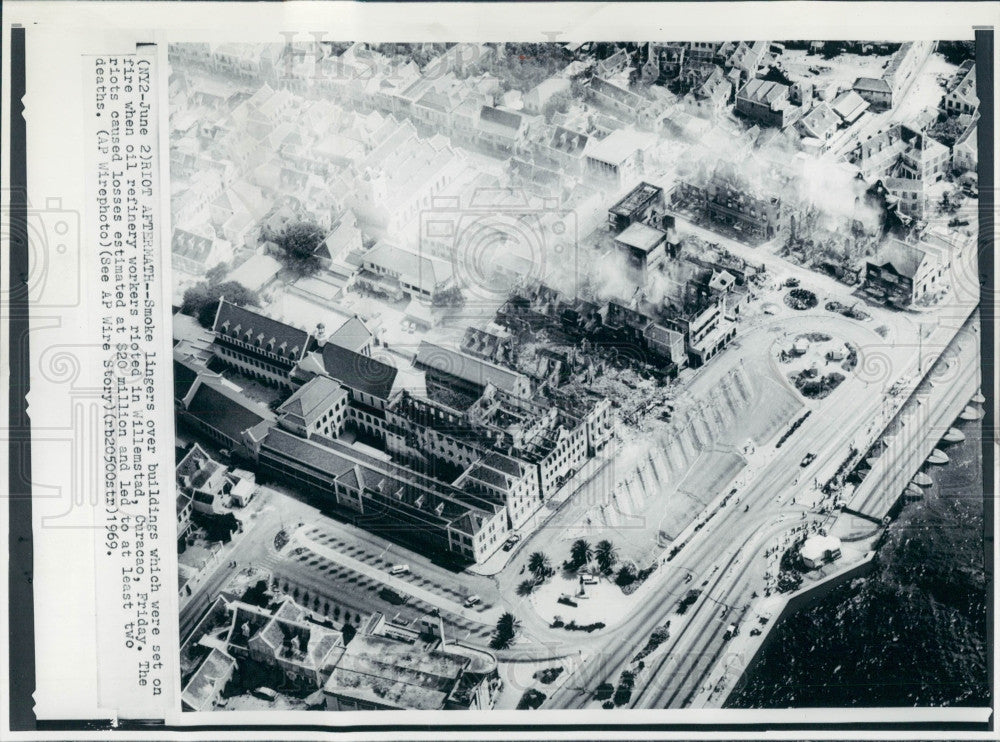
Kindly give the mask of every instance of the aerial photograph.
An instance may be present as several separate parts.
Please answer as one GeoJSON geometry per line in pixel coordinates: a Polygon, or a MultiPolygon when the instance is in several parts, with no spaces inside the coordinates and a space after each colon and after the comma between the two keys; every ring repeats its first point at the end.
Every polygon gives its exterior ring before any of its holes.
{"type": "Polygon", "coordinates": [[[990,589],[984,557],[983,394],[979,308],[976,46],[972,41],[735,40],[651,42],[372,43],[301,38],[281,43],[171,43],[169,85],[173,355],[182,708],[190,712],[271,711],[971,707],[991,705],[987,641],[990,589]]]}

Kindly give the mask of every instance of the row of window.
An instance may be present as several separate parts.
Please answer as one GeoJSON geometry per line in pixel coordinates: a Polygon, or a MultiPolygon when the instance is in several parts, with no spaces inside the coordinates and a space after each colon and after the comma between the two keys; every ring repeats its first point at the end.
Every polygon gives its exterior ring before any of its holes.
{"type": "Polygon", "coordinates": [[[222,355],[234,359],[239,362],[262,370],[280,377],[284,378],[285,374],[284,370],[279,367],[269,364],[258,359],[222,346],[217,346],[222,355]]]}

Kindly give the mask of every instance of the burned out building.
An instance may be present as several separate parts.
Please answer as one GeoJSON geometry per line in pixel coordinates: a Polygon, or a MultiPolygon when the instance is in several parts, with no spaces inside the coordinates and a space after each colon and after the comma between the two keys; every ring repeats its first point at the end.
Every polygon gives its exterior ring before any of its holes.
{"type": "Polygon", "coordinates": [[[643,181],[631,190],[608,211],[608,224],[611,231],[615,234],[619,234],[634,223],[647,221],[648,217],[663,213],[665,206],[664,193],[662,188],[643,181]]]}
{"type": "Polygon", "coordinates": [[[530,336],[542,330],[558,335],[564,343],[585,348],[589,352],[621,362],[630,362],[660,378],[673,377],[687,363],[682,337],[663,327],[651,313],[614,301],[598,303],[579,298],[561,298],[558,293],[542,284],[524,289],[511,297],[497,312],[497,322],[509,327],[515,335],[530,336]]]}
{"type": "Polygon", "coordinates": [[[866,261],[862,291],[872,300],[898,307],[907,307],[922,297],[942,289],[946,280],[945,275],[950,263],[949,251],[928,243],[913,244],[893,238],[886,241],[873,256],[866,261]]]}
{"type": "Polygon", "coordinates": [[[753,244],[773,239],[785,228],[788,212],[777,193],[777,185],[771,193],[764,188],[756,187],[740,177],[732,164],[719,164],[708,178],[693,182],[680,182],[671,193],[671,204],[692,210],[713,227],[753,244]]]}
{"type": "Polygon", "coordinates": [[[677,300],[666,302],[661,313],[661,321],[666,327],[683,335],[689,364],[694,367],[701,366],[724,349],[735,336],[736,324],[726,317],[726,295],[724,291],[715,290],[706,283],[691,281],[684,288],[683,296],[677,300]]]}

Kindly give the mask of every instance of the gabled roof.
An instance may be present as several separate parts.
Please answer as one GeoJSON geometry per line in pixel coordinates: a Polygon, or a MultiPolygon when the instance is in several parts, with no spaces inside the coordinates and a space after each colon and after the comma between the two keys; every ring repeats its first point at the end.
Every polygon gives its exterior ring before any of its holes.
{"type": "Polygon", "coordinates": [[[222,691],[225,684],[232,675],[236,665],[236,660],[217,647],[213,647],[204,661],[190,679],[182,692],[182,702],[194,711],[211,711],[215,700],[222,691]]]}
{"type": "Polygon", "coordinates": [[[788,98],[789,86],[777,82],[758,79],[749,81],[739,92],[739,97],[760,104],[771,106],[788,98]]]}
{"type": "Polygon", "coordinates": [[[364,255],[364,262],[379,267],[388,272],[398,275],[406,282],[430,293],[452,278],[451,266],[447,262],[411,252],[382,241],[364,255]]]}
{"type": "Polygon", "coordinates": [[[195,262],[202,263],[209,258],[214,244],[212,239],[178,228],[172,234],[172,253],[195,262]]]}
{"type": "Polygon", "coordinates": [[[348,319],[334,332],[329,336],[328,341],[354,352],[360,352],[372,339],[372,333],[359,317],[355,316],[348,319]]]}
{"type": "Polygon", "coordinates": [[[808,135],[821,139],[825,139],[835,131],[840,123],[840,119],[828,104],[824,102],[814,107],[804,118],[799,121],[799,125],[808,135]]]}
{"type": "Polygon", "coordinates": [[[523,118],[520,114],[499,109],[493,106],[483,105],[480,110],[480,125],[487,124],[486,128],[512,136],[520,130],[522,124],[523,118]]]}
{"type": "Polygon", "coordinates": [[[322,350],[323,365],[328,375],[350,388],[385,400],[390,397],[397,374],[396,367],[327,341],[322,350]]]}
{"type": "Polygon", "coordinates": [[[211,380],[201,379],[195,392],[187,408],[188,413],[230,438],[239,441],[245,431],[264,421],[273,421],[273,415],[266,409],[247,400],[239,393],[229,389],[220,383],[211,380]]]}
{"type": "Polygon", "coordinates": [[[884,93],[891,93],[892,91],[888,83],[882,78],[860,77],[854,82],[853,89],[856,91],[860,90],[864,91],[884,93]]]}
{"type": "Polygon", "coordinates": [[[307,426],[312,425],[319,416],[347,396],[347,392],[333,379],[323,376],[316,376],[301,387],[278,408],[278,414],[288,414],[301,419],[307,426]]]}
{"type": "Polygon", "coordinates": [[[714,270],[709,283],[710,288],[718,290],[728,290],[735,282],[735,278],[732,274],[725,270],[714,270]]]}
{"type": "MultiPolygon", "coordinates": [[[[199,489],[206,485],[212,478],[226,470],[224,465],[212,459],[198,444],[194,444],[185,456],[176,466],[175,475],[178,482],[193,489],[199,489]]],[[[221,489],[222,482],[218,481],[221,489]]]]}
{"type": "Polygon", "coordinates": [[[273,256],[262,254],[257,254],[252,256],[231,272],[227,277],[227,281],[233,281],[240,284],[251,291],[257,291],[273,279],[281,271],[281,264],[273,256]]]}
{"type": "Polygon", "coordinates": [[[272,352],[285,357],[294,362],[301,360],[310,346],[312,338],[310,333],[243,307],[236,306],[222,298],[213,329],[219,335],[255,345],[263,351],[272,352]]]}
{"type": "Polygon", "coordinates": [[[589,140],[587,135],[571,130],[561,126],[555,126],[549,144],[553,149],[557,149],[566,153],[575,154],[582,152],[585,148],[589,140]]]}
{"type": "Polygon", "coordinates": [[[833,102],[832,107],[835,113],[847,122],[852,122],[870,106],[855,90],[849,90],[840,94],[833,102]]]}

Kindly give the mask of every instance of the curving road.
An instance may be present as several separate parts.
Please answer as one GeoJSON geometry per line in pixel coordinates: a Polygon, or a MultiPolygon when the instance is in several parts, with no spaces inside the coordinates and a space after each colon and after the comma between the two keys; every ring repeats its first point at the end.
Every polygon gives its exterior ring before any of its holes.
{"type": "MultiPolygon", "coordinates": [[[[773,545],[774,535],[802,520],[803,508],[792,504],[793,497],[814,480],[831,477],[851,447],[874,419],[883,415],[883,391],[909,367],[913,349],[904,344],[890,345],[872,329],[876,322],[860,323],[818,309],[763,323],[745,333],[740,341],[744,353],[771,356],[775,333],[824,332],[853,343],[859,350],[859,366],[828,399],[807,404],[813,412],[780,449],[761,445],[758,458],[744,475],[749,483],[736,494],[740,503],[722,507],[664,569],[654,572],[657,600],[649,601],[615,629],[592,641],[590,660],[545,705],[552,708],[584,707],[593,702],[593,690],[603,682],[615,684],[654,628],[670,619],[676,624],[675,605],[688,588],[701,587],[703,594],[682,620],[683,624],[661,647],[657,663],[644,669],[630,704],[637,707],[683,706],[698,688],[723,647],[725,626],[735,620],[755,590],[764,590],[761,576],[766,567],[760,552],[773,545]],[[815,454],[815,461],[804,469],[800,465],[807,453],[815,454]],[[879,364],[875,364],[866,349],[877,349],[879,364]],[[689,572],[697,577],[691,582],[685,581],[689,572]]],[[[772,372],[784,381],[781,369],[772,363],[772,372]]]]}

